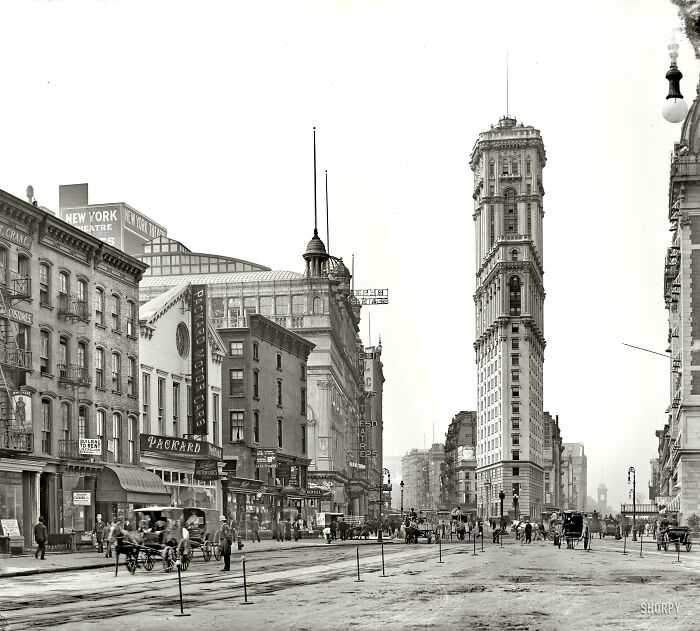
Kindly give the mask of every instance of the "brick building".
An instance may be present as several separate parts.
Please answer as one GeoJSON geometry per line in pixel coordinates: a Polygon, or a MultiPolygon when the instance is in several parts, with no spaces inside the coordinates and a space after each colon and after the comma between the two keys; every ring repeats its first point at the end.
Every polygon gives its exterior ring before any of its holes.
{"type": "Polygon", "coordinates": [[[477,414],[473,411],[460,411],[451,421],[447,431],[444,450],[445,454],[444,482],[442,492],[442,504],[446,507],[452,509],[458,506],[464,511],[477,508],[476,483],[476,456],[477,414]]]}

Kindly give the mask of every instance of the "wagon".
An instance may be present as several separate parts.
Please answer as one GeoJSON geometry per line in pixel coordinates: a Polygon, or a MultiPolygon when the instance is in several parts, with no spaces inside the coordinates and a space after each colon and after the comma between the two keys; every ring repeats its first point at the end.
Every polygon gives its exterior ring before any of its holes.
{"type": "Polygon", "coordinates": [[[220,558],[219,543],[220,532],[218,526],[219,513],[217,510],[197,507],[184,507],[182,510],[187,537],[182,536],[188,540],[186,555],[188,556],[188,562],[192,560],[196,551],[200,551],[205,562],[208,562],[213,554],[217,560],[220,558]]]}
{"type": "MultiPolygon", "coordinates": [[[[566,541],[567,547],[571,549],[575,548],[577,543],[583,538],[584,526],[584,517],[581,512],[569,511],[564,511],[563,516],[563,537],[566,541]]],[[[585,548],[587,541],[583,543],[585,548]]]]}
{"type": "Polygon", "coordinates": [[[189,536],[183,530],[186,518],[182,507],[154,507],[134,509],[134,513],[137,517],[138,530],[142,533],[142,546],[149,548],[151,556],[159,556],[162,560],[165,571],[170,573],[175,565],[176,559],[180,558],[183,571],[187,569],[191,558],[189,536]]]}
{"type": "Polygon", "coordinates": [[[656,548],[660,550],[662,546],[665,552],[671,543],[675,545],[675,550],[679,551],[681,546],[685,546],[686,551],[690,552],[692,545],[688,526],[669,526],[661,532],[661,536],[656,548]]]}

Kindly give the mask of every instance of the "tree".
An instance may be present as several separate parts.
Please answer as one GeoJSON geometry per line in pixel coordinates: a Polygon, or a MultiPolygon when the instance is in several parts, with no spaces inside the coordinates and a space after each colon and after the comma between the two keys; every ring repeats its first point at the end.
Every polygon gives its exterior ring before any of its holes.
{"type": "Polygon", "coordinates": [[[700,526],[700,518],[697,514],[693,513],[687,519],[687,523],[689,527],[695,530],[696,529],[700,526]]]}

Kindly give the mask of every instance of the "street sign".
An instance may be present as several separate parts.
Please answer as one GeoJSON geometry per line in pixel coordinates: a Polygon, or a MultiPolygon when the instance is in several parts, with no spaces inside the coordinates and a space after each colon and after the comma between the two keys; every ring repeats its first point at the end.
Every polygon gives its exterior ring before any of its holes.
{"type": "Polygon", "coordinates": [[[276,449],[258,449],[256,455],[255,463],[257,467],[263,467],[272,468],[276,466],[276,449]]]}

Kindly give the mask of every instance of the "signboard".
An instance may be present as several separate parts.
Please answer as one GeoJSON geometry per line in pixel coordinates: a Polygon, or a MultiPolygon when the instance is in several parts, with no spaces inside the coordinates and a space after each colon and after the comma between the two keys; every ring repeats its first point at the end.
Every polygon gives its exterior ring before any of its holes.
{"type": "Polygon", "coordinates": [[[0,221],[0,236],[26,249],[30,249],[32,244],[32,237],[0,221]]]}
{"type": "Polygon", "coordinates": [[[0,317],[6,317],[11,320],[29,326],[33,326],[33,314],[13,307],[8,307],[4,304],[0,304],[0,317]]]}
{"type": "Polygon", "coordinates": [[[92,495],[91,491],[72,491],[73,506],[92,506],[92,495]]]}
{"type": "Polygon", "coordinates": [[[255,492],[260,491],[265,487],[263,481],[254,480],[245,478],[240,478],[233,476],[229,473],[227,477],[229,484],[229,490],[238,491],[255,492]]]}
{"type": "Polygon", "coordinates": [[[19,530],[18,521],[15,519],[0,519],[0,525],[2,528],[3,536],[10,537],[22,537],[19,530]]]}
{"type": "Polygon", "coordinates": [[[255,465],[262,468],[272,468],[276,466],[276,449],[258,449],[256,454],[255,465]]]}
{"type": "Polygon", "coordinates": [[[285,462],[278,462],[276,468],[276,476],[279,478],[288,478],[290,475],[290,467],[289,463],[285,462]]]}
{"type": "Polygon", "coordinates": [[[130,207],[125,205],[123,212],[123,223],[125,229],[134,232],[148,241],[160,236],[166,236],[167,232],[164,228],[130,207]]]}
{"type": "Polygon", "coordinates": [[[16,391],[12,393],[15,421],[20,427],[32,427],[32,416],[31,393],[20,391],[16,391]]]}
{"type": "Polygon", "coordinates": [[[306,495],[311,497],[314,496],[320,496],[330,493],[327,491],[322,490],[324,489],[318,488],[311,488],[307,487],[306,490],[306,495]]]}
{"type": "Polygon", "coordinates": [[[122,247],[121,232],[121,219],[120,204],[103,204],[69,210],[60,208],[61,219],[81,230],[97,238],[110,245],[120,248],[122,247]]]}
{"type": "Polygon", "coordinates": [[[329,500],[321,500],[320,503],[320,511],[323,512],[331,512],[331,501],[329,500]]]}
{"type": "Polygon", "coordinates": [[[223,452],[222,448],[205,441],[200,441],[189,439],[147,434],[140,434],[140,451],[152,451],[169,453],[186,454],[219,460],[223,459],[223,452]]]}
{"type": "Polygon", "coordinates": [[[353,290],[353,294],[350,299],[352,303],[363,305],[371,305],[388,304],[388,289],[359,289],[357,290],[353,290]]]}
{"type": "Polygon", "coordinates": [[[79,438],[79,453],[86,455],[96,455],[98,456],[102,454],[102,443],[100,438],[79,438]]]}
{"type": "Polygon", "coordinates": [[[291,486],[298,487],[299,485],[299,467],[294,465],[290,467],[289,482],[287,483],[291,486]]]}
{"type": "Polygon", "coordinates": [[[195,461],[194,474],[194,479],[202,481],[214,481],[219,479],[218,461],[214,459],[203,459],[195,461]]]}
{"type": "Polygon", "coordinates": [[[208,434],[208,355],[207,332],[207,285],[191,285],[191,312],[192,316],[191,329],[191,365],[193,421],[192,434],[204,436],[208,434]]]}

